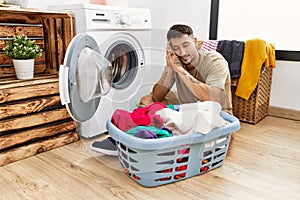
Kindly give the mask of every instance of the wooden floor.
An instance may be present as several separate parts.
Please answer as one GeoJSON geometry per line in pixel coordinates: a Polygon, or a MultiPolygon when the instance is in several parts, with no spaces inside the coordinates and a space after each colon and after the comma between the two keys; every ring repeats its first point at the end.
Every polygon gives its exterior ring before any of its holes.
{"type": "Polygon", "coordinates": [[[145,188],[130,179],[122,170],[116,157],[100,156],[92,153],[87,150],[89,142],[80,141],[16,162],[7,165],[0,168],[0,200],[48,199],[53,200],[71,200],[128,199],[202,199],[223,200],[234,199],[242,200],[251,199],[294,200],[300,198],[300,122],[273,117],[267,117],[256,125],[242,123],[241,128],[235,135],[231,148],[223,166],[205,174],[167,185],[153,188],[145,188]]]}

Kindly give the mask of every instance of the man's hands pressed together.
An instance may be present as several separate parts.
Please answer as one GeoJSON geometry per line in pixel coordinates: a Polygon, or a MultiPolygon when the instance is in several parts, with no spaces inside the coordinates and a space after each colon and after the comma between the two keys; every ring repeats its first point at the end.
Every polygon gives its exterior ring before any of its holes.
{"type": "Polygon", "coordinates": [[[180,74],[184,73],[185,69],[184,71],[183,65],[180,60],[178,56],[176,55],[171,46],[170,42],[167,43],[166,52],[166,62],[168,67],[170,67],[176,72],[180,74]]]}

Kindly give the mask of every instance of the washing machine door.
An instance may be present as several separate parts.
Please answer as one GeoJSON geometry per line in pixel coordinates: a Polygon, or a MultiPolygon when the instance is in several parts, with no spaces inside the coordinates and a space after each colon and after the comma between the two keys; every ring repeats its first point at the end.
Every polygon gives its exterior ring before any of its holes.
{"type": "Polygon", "coordinates": [[[95,40],[90,36],[85,33],[80,33],[75,36],[70,43],[67,49],[64,60],[64,64],[60,66],[59,75],[59,88],[61,101],[63,105],[65,105],[70,115],[75,121],[82,122],[86,121],[92,117],[96,111],[101,100],[101,97],[108,93],[112,85],[112,69],[111,64],[100,52],[100,50],[95,40]]]}

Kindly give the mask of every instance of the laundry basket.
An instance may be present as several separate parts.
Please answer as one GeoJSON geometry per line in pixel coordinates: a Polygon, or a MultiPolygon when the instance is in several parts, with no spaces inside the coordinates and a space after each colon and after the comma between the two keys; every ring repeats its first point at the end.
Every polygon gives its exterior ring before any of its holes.
{"type": "Polygon", "coordinates": [[[118,129],[111,121],[107,121],[107,128],[112,138],[116,140],[119,160],[126,173],[136,182],[146,187],[152,187],[166,184],[178,181],[210,171],[218,167],[222,166],[226,156],[230,140],[231,133],[239,129],[241,124],[237,118],[224,112],[221,112],[221,116],[226,120],[226,124],[222,127],[214,129],[207,134],[196,133],[192,133],[165,138],[153,139],[143,139],[132,136],[118,129]]]}

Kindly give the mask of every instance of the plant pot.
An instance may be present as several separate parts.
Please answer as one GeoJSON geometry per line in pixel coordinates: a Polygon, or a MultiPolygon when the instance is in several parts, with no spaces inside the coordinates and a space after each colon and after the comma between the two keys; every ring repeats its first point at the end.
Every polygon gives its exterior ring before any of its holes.
{"type": "Polygon", "coordinates": [[[17,78],[18,79],[32,79],[34,75],[34,59],[21,60],[13,59],[13,61],[17,78]]]}

